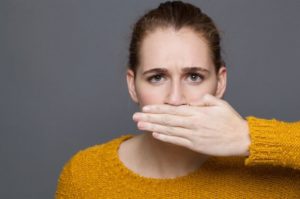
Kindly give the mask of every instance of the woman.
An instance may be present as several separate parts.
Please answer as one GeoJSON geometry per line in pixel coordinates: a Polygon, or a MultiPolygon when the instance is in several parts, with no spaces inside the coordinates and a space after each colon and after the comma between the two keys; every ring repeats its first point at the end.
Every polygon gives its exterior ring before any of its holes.
{"type": "MultiPolygon", "coordinates": [[[[194,139],[198,121],[193,115],[199,114],[200,105],[208,99],[216,101],[222,97],[226,89],[226,82],[227,72],[220,53],[220,39],[218,31],[211,19],[198,8],[190,4],[175,1],[163,3],[157,8],[150,11],[137,21],[134,27],[129,52],[129,66],[127,74],[128,89],[131,97],[145,113],[134,114],[134,120],[138,122],[138,128],[144,132],[137,136],[125,135],[100,145],[93,146],[78,153],[65,165],[60,177],[56,194],[56,198],[238,198],[298,198],[300,194],[300,174],[292,170],[276,167],[244,167],[244,158],[250,154],[248,150],[252,139],[248,133],[238,133],[229,136],[232,144],[228,148],[224,142],[226,135],[203,133],[200,139],[194,139]],[[147,105],[160,104],[158,111],[147,105]],[[220,157],[233,155],[242,157],[220,157]],[[213,138],[218,142],[209,142],[213,138]],[[215,149],[210,150],[213,144],[215,149]]],[[[231,129],[237,132],[247,132],[248,124],[237,113],[235,119],[230,122],[239,124],[238,129],[231,129]]],[[[267,156],[270,151],[262,149],[267,156]]],[[[257,145],[255,149],[260,149],[261,144],[257,145]]]]}

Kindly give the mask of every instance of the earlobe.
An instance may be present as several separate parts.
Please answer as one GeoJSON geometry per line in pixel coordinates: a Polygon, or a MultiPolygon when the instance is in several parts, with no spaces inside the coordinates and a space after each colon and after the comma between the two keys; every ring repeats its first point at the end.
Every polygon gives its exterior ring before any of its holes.
{"type": "Polygon", "coordinates": [[[221,98],[223,97],[226,89],[227,81],[227,71],[225,66],[223,66],[219,69],[218,76],[218,84],[217,88],[216,97],[221,98]]]}
{"type": "Polygon", "coordinates": [[[131,97],[134,102],[138,103],[138,99],[136,94],[135,83],[135,76],[134,72],[130,69],[128,69],[127,72],[126,76],[128,89],[129,93],[131,97]]]}

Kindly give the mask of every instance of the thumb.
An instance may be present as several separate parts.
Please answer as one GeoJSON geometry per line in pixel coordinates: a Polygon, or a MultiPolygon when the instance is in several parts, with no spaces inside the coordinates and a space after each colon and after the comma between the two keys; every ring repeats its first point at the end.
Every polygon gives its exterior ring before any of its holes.
{"type": "Polygon", "coordinates": [[[222,101],[222,100],[210,94],[205,94],[200,101],[196,104],[194,105],[197,106],[216,106],[221,105],[222,101]]]}

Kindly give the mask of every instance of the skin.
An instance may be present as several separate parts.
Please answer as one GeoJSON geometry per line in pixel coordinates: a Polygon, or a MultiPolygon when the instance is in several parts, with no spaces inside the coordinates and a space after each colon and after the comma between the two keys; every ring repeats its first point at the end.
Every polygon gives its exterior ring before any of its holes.
{"type": "MultiPolygon", "coordinates": [[[[215,130],[209,126],[203,126],[203,121],[209,121],[213,115],[205,113],[199,108],[209,104],[220,104],[224,105],[220,101],[225,92],[227,76],[226,68],[222,66],[219,71],[215,72],[215,67],[211,58],[209,49],[205,39],[190,28],[183,28],[177,31],[172,28],[167,28],[163,29],[157,29],[146,36],[141,46],[140,53],[140,63],[135,74],[132,70],[127,70],[127,80],[129,92],[132,100],[138,103],[143,112],[137,113],[132,117],[137,123],[138,128],[145,133],[134,137],[122,143],[119,150],[119,155],[121,160],[125,165],[141,175],[160,178],[169,177],[174,177],[185,174],[199,167],[206,159],[208,155],[225,155],[219,153],[224,150],[223,146],[232,140],[240,140],[247,136],[237,136],[233,133],[231,137],[226,134],[223,137],[218,128],[217,133],[210,133],[215,130]],[[218,145],[217,149],[210,148],[210,145],[218,145]]],[[[243,119],[236,113],[232,113],[238,118],[234,120],[227,119],[227,121],[242,123],[243,119]]],[[[238,154],[247,154],[247,149],[239,146],[238,154]]],[[[226,129],[226,127],[221,125],[215,124],[218,126],[226,129]]],[[[226,151],[235,151],[234,147],[226,151]]]]}
{"type": "Polygon", "coordinates": [[[179,108],[165,105],[153,105],[144,107],[143,109],[145,113],[137,113],[132,117],[138,122],[138,126],[143,126],[139,128],[144,130],[153,131],[153,137],[162,141],[171,143],[182,146],[201,153],[213,156],[249,156],[249,147],[251,143],[248,124],[226,101],[217,98],[207,93],[202,99],[198,106],[185,107],[183,106],[179,108]]]}
{"type": "Polygon", "coordinates": [[[208,47],[204,39],[189,28],[184,28],[178,31],[169,28],[167,29],[159,29],[147,36],[144,40],[141,48],[140,57],[140,65],[137,69],[135,76],[132,70],[128,70],[127,77],[129,92],[133,100],[142,107],[149,104],[166,104],[176,106],[191,104],[197,104],[203,95],[208,93],[221,98],[225,92],[226,84],[226,68],[222,66],[217,75],[210,55],[208,47]],[[147,79],[154,75],[160,75],[157,71],[143,75],[144,72],[157,68],[162,69],[166,69],[166,74],[154,77],[150,83],[147,79]],[[190,70],[185,73],[181,70],[187,69],[193,67],[200,69],[202,71],[196,71],[190,70]],[[192,76],[194,71],[197,76],[192,76]],[[204,77],[198,77],[200,75],[204,77]]]}

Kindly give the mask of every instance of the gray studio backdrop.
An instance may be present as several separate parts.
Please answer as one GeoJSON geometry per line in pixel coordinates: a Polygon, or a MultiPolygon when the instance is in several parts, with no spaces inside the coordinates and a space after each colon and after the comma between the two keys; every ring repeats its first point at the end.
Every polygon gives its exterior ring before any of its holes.
{"type": "MultiPolygon", "coordinates": [[[[147,10],[158,5],[159,1],[149,1],[129,0],[125,1],[67,0],[0,0],[0,169],[0,198],[53,198],[59,174],[65,162],[79,150],[98,143],[102,143],[123,134],[138,133],[131,118],[136,109],[135,105],[130,100],[125,82],[125,72],[128,52],[127,51],[131,28],[134,21],[147,10]]],[[[224,55],[227,63],[229,76],[226,98],[243,116],[253,115],[290,121],[300,120],[300,93],[299,84],[300,66],[299,62],[300,52],[300,1],[296,0],[250,0],[201,0],[197,1],[189,1],[199,6],[213,18],[223,32],[224,55]]]]}

